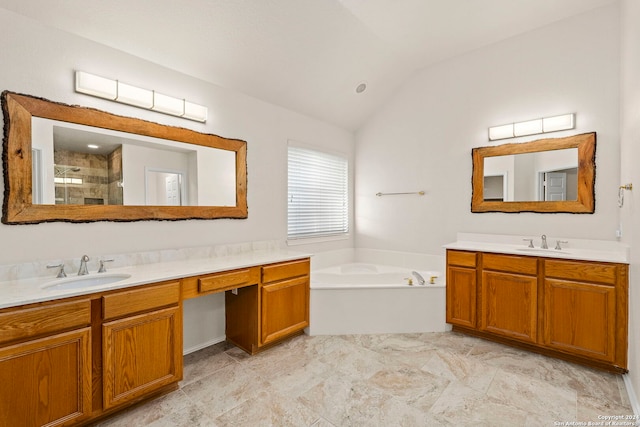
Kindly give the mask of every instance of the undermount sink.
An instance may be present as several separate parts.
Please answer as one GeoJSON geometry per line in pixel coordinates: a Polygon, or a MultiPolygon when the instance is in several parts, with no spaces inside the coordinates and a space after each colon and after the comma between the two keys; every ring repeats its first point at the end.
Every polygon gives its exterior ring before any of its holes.
{"type": "Polygon", "coordinates": [[[130,274],[117,273],[105,274],[99,273],[101,274],[97,274],[82,276],[78,276],[56,280],[45,283],[42,287],[42,289],[49,290],[62,290],[86,288],[114,283],[131,278],[130,274]]]}
{"type": "Polygon", "coordinates": [[[553,249],[531,248],[527,247],[525,248],[518,248],[515,250],[526,252],[528,252],[540,254],[555,254],[559,255],[564,254],[571,254],[571,252],[568,252],[564,250],[553,249]]]}

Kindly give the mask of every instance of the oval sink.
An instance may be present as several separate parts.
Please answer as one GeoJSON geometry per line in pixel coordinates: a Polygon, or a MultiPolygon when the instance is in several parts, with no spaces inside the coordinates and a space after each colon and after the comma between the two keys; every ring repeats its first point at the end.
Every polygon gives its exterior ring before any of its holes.
{"type": "Polygon", "coordinates": [[[79,276],[61,279],[45,283],[42,287],[42,289],[51,290],[60,290],[85,288],[109,284],[121,281],[130,278],[131,274],[116,273],[111,274],[98,274],[83,276],[79,276]]]}
{"type": "Polygon", "coordinates": [[[568,254],[572,253],[564,250],[549,249],[535,248],[530,248],[526,247],[528,248],[517,248],[518,251],[528,252],[547,255],[550,254],[555,254],[559,255],[564,254],[568,254]]]}

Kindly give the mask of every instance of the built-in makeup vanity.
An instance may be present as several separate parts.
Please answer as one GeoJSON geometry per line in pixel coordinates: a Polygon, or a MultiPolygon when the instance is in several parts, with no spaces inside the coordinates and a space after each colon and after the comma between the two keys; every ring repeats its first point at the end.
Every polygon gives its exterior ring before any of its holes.
{"type": "MultiPolygon", "coordinates": [[[[227,340],[253,354],[301,332],[309,323],[309,256],[283,251],[257,251],[238,255],[133,266],[109,270],[125,278],[115,283],[75,289],[56,289],[55,283],[64,284],[66,279],[43,277],[0,282],[0,385],[0,425],[61,426],[90,423],[138,402],[176,389],[182,377],[183,349],[183,300],[220,292],[225,292],[227,340]]],[[[88,278],[110,277],[92,272],[88,278]]]]}
{"type": "Polygon", "coordinates": [[[457,242],[447,245],[447,322],[453,325],[453,330],[481,337],[548,355],[616,372],[627,372],[628,308],[628,251],[626,246],[613,242],[602,242],[573,239],[551,239],[569,242],[562,249],[531,247],[523,242],[534,236],[499,236],[459,233],[457,242]]]}

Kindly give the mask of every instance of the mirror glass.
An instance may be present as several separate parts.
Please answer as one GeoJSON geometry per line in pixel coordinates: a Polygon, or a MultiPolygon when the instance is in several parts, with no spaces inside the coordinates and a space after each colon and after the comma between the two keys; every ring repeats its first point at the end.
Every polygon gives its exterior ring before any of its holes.
{"type": "Polygon", "coordinates": [[[568,149],[488,157],[484,159],[484,190],[483,197],[485,201],[554,201],[577,200],[578,180],[578,151],[576,147],[568,149]]]}
{"type": "Polygon", "coordinates": [[[488,212],[593,213],[595,208],[595,157],[596,133],[588,133],[561,138],[552,138],[522,143],[515,143],[489,147],[474,148],[472,152],[473,162],[473,177],[472,212],[488,212]]]}
{"type": "Polygon", "coordinates": [[[88,204],[133,206],[140,205],[163,206],[234,206],[236,201],[235,194],[235,153],[231,151],[161,139],[117,131],[93,128],[75,124],[34,117],[32,121],[32,145],[33,169],[40,168],[32,186],[34,204],[88,204]]]}
{"type": "Polygon", "coordinates": [[[3,170],[5,187],[2,220],[6,224],[17,224],[62,221],[72,222],[247,218],[246,175],[246,142],[112,114],[95,109],[68,105],[6,91],[2,95],[2,107],[4,115],[3,170]]]}

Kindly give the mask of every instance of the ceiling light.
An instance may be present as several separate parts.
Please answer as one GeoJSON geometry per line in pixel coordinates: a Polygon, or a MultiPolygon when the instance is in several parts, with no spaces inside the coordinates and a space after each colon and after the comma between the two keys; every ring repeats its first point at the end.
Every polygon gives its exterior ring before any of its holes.
{"type": "Polygon", "coordinates": [[[360,83],[356,88],[355,90],[358,94],[363,92],[365,91],[367,87],[366,83],[360,83]]]}
{"type": "Polygon", "coordinates": [[[92,144],[88,144],[87,147],[91,149],[98,149],[99,147],[98,145],[92,144]]]}
{"type": "Polygon", "coordinates": [[[206,122],[208,114],[208,108],[204,106],[187,101],[183,99],[166,95],[150,90],[141,88],[81,71],[76,71],[76,83],[75,88],[76,92],[111,100],[121,103],[164,113],[200,122],[206,122]]]}

